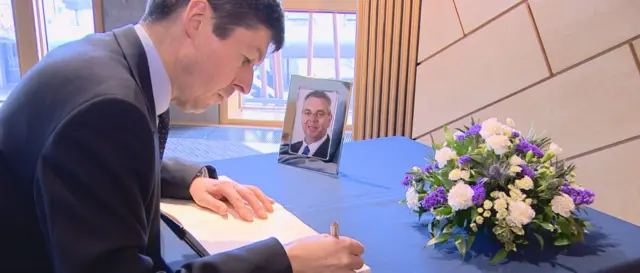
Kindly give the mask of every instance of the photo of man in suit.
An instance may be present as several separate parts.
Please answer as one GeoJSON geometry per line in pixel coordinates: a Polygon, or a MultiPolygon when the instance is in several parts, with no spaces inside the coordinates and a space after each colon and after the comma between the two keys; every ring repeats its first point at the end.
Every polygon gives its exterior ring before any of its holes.
{"type": "MultiPolygon", "coordinates": [[[[228,208],[222,201],[230,202],[242,219],[253,221],[251,210],[260,218],[267,218],[274,201],[256,187],[217,179],[216,168],[163,157],[170,123],[169,105],[173,105],[187,112],[201,113],[213,104],[221,103],[235,92],[248,93],[251,88],[254,67],[263,61],[271,44],[275,52],[283,48],[285,33],[284,14],[279,0],[149,0],[141,22],[104,33],[97,33],[61,46],[51,51],[26,73],[0,109],[0,232],[2,272],[62,272],[85,273],[118,272],[137,273],[172,272],[162,257],[160,240],[161,198],[190,200],[202,207],[224,215],[228,208]]],[[[343,235],[339,239],[326,235],[318,235],[283,244],[274,237],[231,251],[189,261],[175,272],[182,273],[231,273],[352,272],[362,266],[363,245],[343,235]]]]}
{"type": "Polygon", "coordinates": [[[310,92],[304,97],[300,121],[304,135],[304,139],[291,144],[290,151],[297,154],[304,155],[330,161],[332,157],[330,151],[331,145],[331,137],[328,131],[332,124],[333,118],[331,103],[331,99],[325,91],[314,90],[310,92]]]}

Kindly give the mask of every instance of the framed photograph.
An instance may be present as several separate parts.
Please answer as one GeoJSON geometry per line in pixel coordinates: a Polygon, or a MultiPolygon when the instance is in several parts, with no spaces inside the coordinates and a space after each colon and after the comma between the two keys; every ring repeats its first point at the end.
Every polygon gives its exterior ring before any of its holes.
{"type": "Polygon", "coordinates": [[[343,136],[345,128],[352,83],[345,81],[329,79],[325,79],[293,75],[290,80],[290,88],[287,103],[278,162],[284,164],[333,175],[337,175],[342,148],[343,136]]]}

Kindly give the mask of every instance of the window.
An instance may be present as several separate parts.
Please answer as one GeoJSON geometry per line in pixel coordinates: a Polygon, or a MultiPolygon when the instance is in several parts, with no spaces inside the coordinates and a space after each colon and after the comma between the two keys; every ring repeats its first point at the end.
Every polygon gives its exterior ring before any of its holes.
{"type": "Polygon", "coordinates": [[[43,0],[42,6],[44,15],[44,24],[46,31],[46,43],[49,51],[65,43],[82,38],[85,36],[94,32],[94,20],[93,15],[92,0],[43,0]]]}
{"type": "Polygon", "coordinates": [[[11,91],[21,78],[16,39],[14,18],[11,0],[0,0],[0,102],[4,101],[11,91]]]}
{"type": "MultiPolygon", "coordinates": [[[[233,123],[238,120],[253,120],[260,124],[266,122],[280,125],[284,118],[284,112],[288,96],[289,78],[293,75],[302,75],[323,78],[339,79],[353,82],[355,70],[355,54],[356,28],[355,13],[351,12],[338,13],[330,12],[319,12],[287,11],[285,17],[286,35],[284,48],[280,51],[267,57],[263,64],[254,68],[253,84],[249,94],[232,97],[227,106],[221,110],[226,112],[227,123],[233,123]]],[[[347,123],[352,124],[353,99],[351,99],[347,123]]]]}

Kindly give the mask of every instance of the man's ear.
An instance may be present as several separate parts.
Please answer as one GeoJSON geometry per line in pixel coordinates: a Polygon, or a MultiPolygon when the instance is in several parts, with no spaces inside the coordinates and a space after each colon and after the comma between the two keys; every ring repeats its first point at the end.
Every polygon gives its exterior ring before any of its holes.
{"type": "Polygon", "coordinates": [[[203,27],[208,17],[210,13],[210,8],[207,2],[203,0],[196,0],[188,2],[190,3],[185,7],[182,19],[184,24],[186,33],[188,37],[192,37],[203,27]]]}

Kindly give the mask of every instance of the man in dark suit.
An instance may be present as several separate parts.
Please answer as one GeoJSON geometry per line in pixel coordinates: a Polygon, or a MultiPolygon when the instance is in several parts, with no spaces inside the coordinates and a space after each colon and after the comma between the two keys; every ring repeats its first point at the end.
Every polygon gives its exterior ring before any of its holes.
{"type": "MultiPolygon", "coordinates": [[[[3,272],[44,272],[77,273],[124,272],[134,273],[170,271],[160,254],[160,199],[165,197],[192,200],[197,204],[222,214],[226,213],[225,199],[246,221],[253,219],[245,201],[260,218],[266,218],[273,201],[253,186],[217,180],[214,166],[201,166],[176,160],[162,160],[168,133],[170,103],[189,112],[201,112],[212,104],[220,102],[237,90],[246,94],[251,86],[253,67],[262,61],[271,43],[276,51],[282,47],[284,38],[284,15],[278,0],[150,0],[141,24],[125,27],[108,33],[92,35],[53,50],[26,74],[0,110],[0,262],[3,272]]],[[[362,265],[363,245],[350,238],[335,239],[326,234],[293,241],[285,246],[272,238],[235,250],[195,260],[184,265],[178,272],[262,272],[351,272],[362,265]]]]}
{"type": "Polygon", "coordinates": [[[297,154],[306,155],[321,159],[328,162],[332,161],[333,155],[330,151],[331,138],[328,132],[333,117],[331,111],[331,98],[323,91],[315,90],[307,94],[304,99],[302,113],[301,124],[304,134],[303,140],[291,144],[290,151],[297,154]]]}

